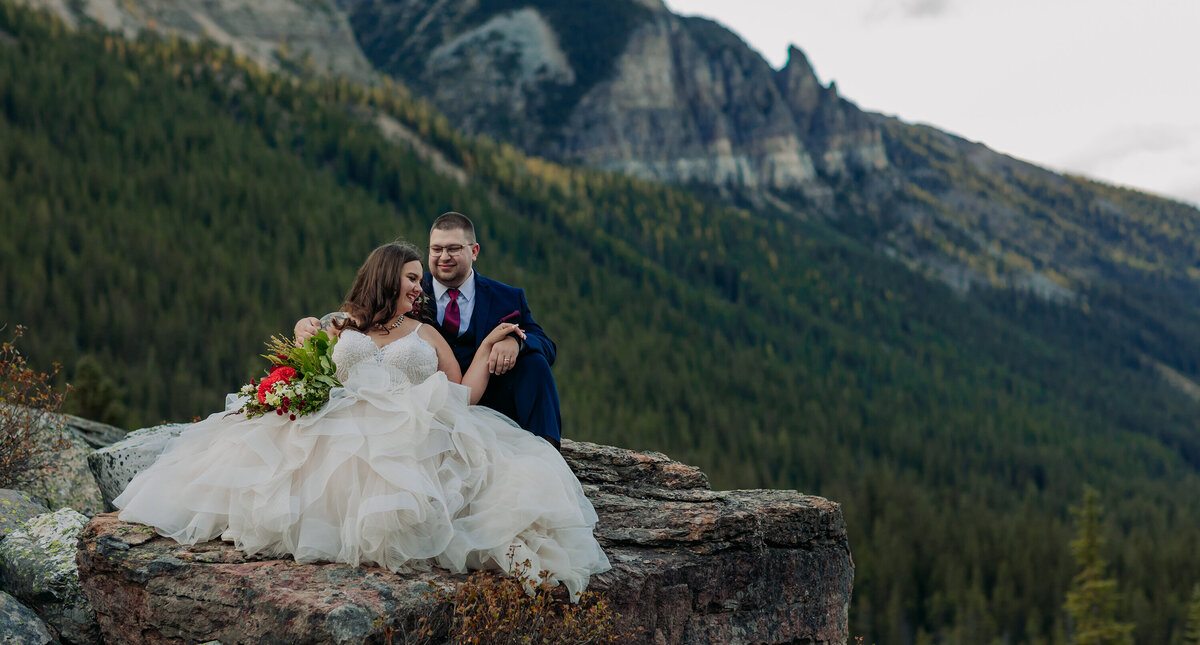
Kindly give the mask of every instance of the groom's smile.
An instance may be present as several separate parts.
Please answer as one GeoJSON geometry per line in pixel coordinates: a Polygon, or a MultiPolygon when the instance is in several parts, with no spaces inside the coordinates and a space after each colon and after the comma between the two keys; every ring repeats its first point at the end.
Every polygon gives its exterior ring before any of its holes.
{"type": "Polygon", "coordinates": [[[479,253],[479,245],[470,241],[462,229],[435,229],[430,232],[429,252],[429,265],[432,276],[447,287],[456,288],[462,285],[470,274],[472,265],[479,253]]]}

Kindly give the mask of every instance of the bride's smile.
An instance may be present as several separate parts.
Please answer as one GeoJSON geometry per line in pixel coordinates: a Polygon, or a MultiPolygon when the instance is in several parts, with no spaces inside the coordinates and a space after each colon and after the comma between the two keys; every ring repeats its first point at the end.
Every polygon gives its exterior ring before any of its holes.
{"type": "Polygon", "coordinates": [[[462,371],[448,343],[433,327],[407,317],[422,294],[422,264],[415,246],[396,243],[375,249],[363,265],[344,304],[345,317],[332,325],[339,338],[331,351],[338,383],[323,406],[304,416],[262,415],[251,418],[219,411],[187,429],[114,500],[122,520],[147,524],[160,533],[188,545],[221,537],[248,554],[289,555],[299,562],[339,562],[377,565],[396,571],[439,566],[457,573],[480,569],[512,570],[514,563],[527,562],[532,572],[549,571],[550,582],[562,582],[576,601],[592,575],[610,569],[610,562],[592,533],[598,518],[579,481],[553,445],[492,408],[476,405],[490,381],[488,358],[497,343],[526,336],[518,324],[502,322],[483,337],[466,371],[462,371]]]}
{"type": "Polygon", "coordinates": [[[403,277],[401,287],[401,296],[397,303],[397,311],[403,313],[414,310],[415,305],[423,291],[421,284],[423,269],[422,264],[415,260],[405,264],[403,268],[403,277]],[[402,304],[402,301],[407,301],[407,305],[402,304]]]}

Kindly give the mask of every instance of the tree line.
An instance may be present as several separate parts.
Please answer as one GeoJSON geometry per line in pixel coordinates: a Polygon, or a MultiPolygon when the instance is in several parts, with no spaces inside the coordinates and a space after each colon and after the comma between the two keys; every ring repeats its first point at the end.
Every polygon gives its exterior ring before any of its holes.
{"type": "Polygon", "coordinates": [[[716,487],[792,487],[842,503],[857,567],[850,631],[878,643],[1060,643],[1070,629],[1063,601],[1072,579],[1070,508],[1088,482],[1107,500],[1104,555],[1124,591],[1115,612],[1137,625],[1137,643],[1184,643],[1191,590],[1200,577],[1197,404],[1154,375],[1155,347],[1178,343],[1182,356],[1195,356],[1197,315],[1148,290],[1135,296],[1100,285],[1085,309],[1005,290],[966,298],[884,257],[824,221],[729,208],[690,191],[528,158],[506,144],[463,135],[395,83],[364,87],[338,79],[299,79],[268,73],[213,45],[147,38],[130,42],[98,31],[68,32],[51,17],[0,3],[0,29],[14,38],[0,64],[0,252],[3,319],[30,327],[23,344],[34,363],[62,362],[91,395],[90,406],[129,427],[191,418],[221,409],[224,395],[262,369],[261,344],[301,316],[335,309],[367,251],[398,236],[423,244],[430,219],[450,208],[470,214],[481,228],[481,273],[525,288],[537,317],[561,348],[557,372],[567,437],[661,451],[705,469],[716,487]],[[371,122],[378,113],[397,119],[470,175],[466,186],[440,174],[407,145],[387,141],[371,122]]]}

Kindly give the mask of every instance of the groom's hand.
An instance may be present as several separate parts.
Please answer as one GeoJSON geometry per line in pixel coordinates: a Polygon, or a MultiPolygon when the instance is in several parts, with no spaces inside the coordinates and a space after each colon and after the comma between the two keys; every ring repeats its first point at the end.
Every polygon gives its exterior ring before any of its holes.
{"type": "Polygon", "coordinates": [[[322,327],[321,321],[314,317],[309,317],[299,320],[294,327],[294,333],[297,345],[302,346],[305,341],[316,334],[322,327]]]}
{"type": "Polygon", "coordinates": [[[492,348],[488,361],[488,365],[489,373],[495,375],[501,375],[512,369],[515,365],[520,349],[518,340],[513,337],[508,337],[495,343],[492,348]]]}

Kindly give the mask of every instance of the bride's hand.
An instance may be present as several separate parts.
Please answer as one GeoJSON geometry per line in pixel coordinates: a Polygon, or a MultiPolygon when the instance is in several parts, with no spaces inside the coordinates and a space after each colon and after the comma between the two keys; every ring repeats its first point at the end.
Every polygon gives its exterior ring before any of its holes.
{"type": "Polygon", "coordinates": [[[524,341],[526,337],[525,331],[521,330],[518,324],[512,323],[501,323],[486,336],[481,345],[490,347],[514,334],[524,341]]]}
{"type": "Polygon", "coordinates": [[[516,323],[500,323],[485,339],[480,347],[480,351],[487,354],[488,373],[495,375],[504,374],[514,367],[520,350],[520,345],[517,337],[523,340],[527,337],[525,333],[516,323]]]}
{"type": "Polygon", "coordinates": [[[303,346],[304,342],[321,330],[321,321],[314,317],[307,317],[297,321],[294,327],[294,333],[295,341],[297,346],[303,346]]]}

